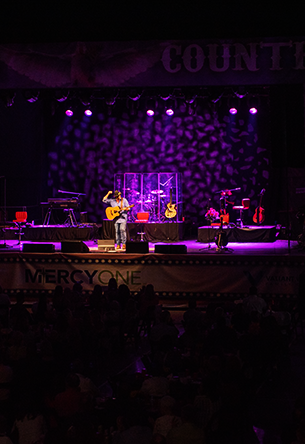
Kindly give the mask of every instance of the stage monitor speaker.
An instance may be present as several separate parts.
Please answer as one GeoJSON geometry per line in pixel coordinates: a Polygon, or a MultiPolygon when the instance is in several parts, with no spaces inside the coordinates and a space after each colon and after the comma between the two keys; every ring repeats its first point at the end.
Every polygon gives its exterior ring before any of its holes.
{"type": "Polygon", "coordinates": [[[98,239],[98,250],[103,251],[107,251],[116,249],[115,248],[115,240],[113,239],[98,239]]]}
{"type": "Polygon", "coordinates": [[[126,245],[126,253],[140,253],[144,254],[149,253],[149,247],[148,242],[142,241],[144,242],[127,242],[126,245]]]}
{"type": "Polygon", "coordinates": [[[89,249],[87,245],[82,241],[78,240],[72,240],[70,241],[62,241],[61,244],[61,252],[68,253],[88,253],[89,251],[89,249]]]}
{"type": "Polygon", "coordinates": [[[34,243],[24,243],[22,246],[22,251],[25,252],[32,252],[47,253],[51,253],[55,252],[55,246],[54,244],[34,243]]]}
{"type": "Polygon", "coordinates": [[[155,253],[168,254],[185,254],[187,253],[187,249],[186,245],[177,244],[161,244],[159,245],[155,245],[155,253]]]}

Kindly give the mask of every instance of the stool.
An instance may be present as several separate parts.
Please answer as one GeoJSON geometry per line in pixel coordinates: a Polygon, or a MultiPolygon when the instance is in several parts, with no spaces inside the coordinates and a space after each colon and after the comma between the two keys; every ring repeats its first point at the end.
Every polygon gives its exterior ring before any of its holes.
{"type": "Polygon", "coordinates": [[[135,221],[135,222],[140,224],[140,229],[141,231],[136,234],[139,234],[141,237],[140,241],[141,240],[143,243],[144,239],[144,234],[145,236],[144,230],[144,226],[143,224],[148,222],[149,216],[149,212],[138,212],[137,214],[137,218],[135,221]]]}
{"type": "Polygon", "coordinates": [[[12,221],[15,222],[18,227],[18,244],[16,245],[20,245],[21,243],[21,237],[24,233],[21,232],[23,226],[24,227],[26,225],[27,217],[27,212],[25,211],[19,211],[21,212],[16,212],[15,215],[16,219],[12,221]]]}
{"type": "Polygon", "coordinates": [[[240,206],[233,206],[234,211],[235,210],[238,210],[240,214],[240,218],[236,221],[238,226],[241,228],[243,227],[243,211],[247,209],[249,209],[250,205],[250,200],[249,198],[246,198],[242,199],[242,205],[240,206]]]}

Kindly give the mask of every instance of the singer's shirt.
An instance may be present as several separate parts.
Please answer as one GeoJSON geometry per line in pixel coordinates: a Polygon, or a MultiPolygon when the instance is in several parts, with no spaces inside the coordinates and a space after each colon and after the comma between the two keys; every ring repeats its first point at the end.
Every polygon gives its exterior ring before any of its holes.
{"type": "MultiPolygon", "coordinates": [[[[124,199],[118,203],[115,198],[106,198],[108,199],[103,199],[103,202],[110,205],[112,207],[114,207],[125,208],[129,206],[129,204],[126,198],[122,198],[124,199]]],[[[124,211],[115,219],[115,223],[122,223],[127,222],[128,212],[126,211],[128,210],[124,211]]]]}

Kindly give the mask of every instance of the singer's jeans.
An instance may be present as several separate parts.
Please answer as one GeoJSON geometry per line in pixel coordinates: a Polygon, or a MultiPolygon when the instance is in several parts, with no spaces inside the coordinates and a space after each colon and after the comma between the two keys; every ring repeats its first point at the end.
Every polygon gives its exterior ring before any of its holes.
{"type": "Polygon", "coordinates": [[[119,222],[115,223],[115,241],[117,245],[124,244],[126,244],[126,232],[127,222],[125,221],[123,222],[119,222]]]}

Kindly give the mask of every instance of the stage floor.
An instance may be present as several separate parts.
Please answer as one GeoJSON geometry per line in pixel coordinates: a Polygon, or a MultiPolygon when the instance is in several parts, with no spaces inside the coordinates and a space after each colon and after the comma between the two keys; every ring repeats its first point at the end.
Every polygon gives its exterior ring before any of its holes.
{"type": "MultiPolygon", "coordinates": [[[[216,251],[216,242],[204,243],[194,239],[192,240],[186,240],[173,243],[151,242],[148,243],[149,249],[149,254],[155,254],[155,245],[185,245],[187,249],[187,254],[214,255],[252,255],[256,256],[267,255],[282,255],[305,256],[305,250],[299,247],[298,242],[294,240],[277,240],[274,242],[245,242],[241,243],[235,242],[229,242],[221,251],[216,251]]],[[[55,252],[61,252],[61,242],[49,241],[38,242],[28,241],[22,241],[20,245],[16,239],[14,240],[0,241],[0,254],[6,254],[9,252],[22,252],[23,245],[28,244],[35,245],[54,245],[55,252]]],[[[99,249],[97,240],[82,241],[88,248],[90,253],[100,254],[108,256],[114,254],[118,256],[129,254],[121,251],[116,252],[114,251],[105,252],[99,249]]],[[[24,252],[22,254],[28,254],[24,252]]]]}
{"type": "Polygon", "coordinates": [[[238,300],[247,295],[251,286],[256,285],[259,293],[267,298],[279,297],[296,298],[299,293],[300,282],[305,279],[305,249],[300,247],[298,241],[277,239],[273,242],[230,242],[223,248],[217,251],[215,242],[205,243],[192,239],[172,243],[164,242],[148,242],[149,253],[136,253],[137,249],[131,253],[99,250],[97,239],[82,241],[65,241],[69,243],[75,242],[76,249],[66,250],[62,242],[46,242],[22,241],[20,245],[16,239],[0,242],[0,284],[13,298],[16,292],[25,292],[27,300],[37,299],[39,292],[52,294],[56,285],[68,286],[72,287],[74,283],[81,282],[84,293],[91,293],[95,285],[107,286],[109,279],[114,276],[118,283],[128,285],[132,293],[137,293],[141,288],[149,283],[153,284],[162,301],[175,304],[194,296],[201,301],[238,300]],[[156,245],[163,245],[162,253],[155,253],[156,245]]]}

